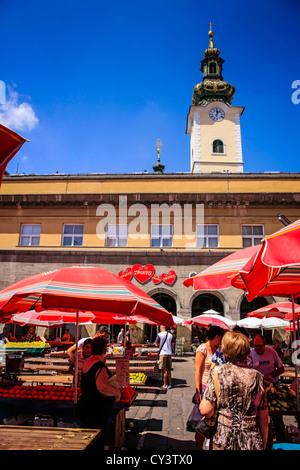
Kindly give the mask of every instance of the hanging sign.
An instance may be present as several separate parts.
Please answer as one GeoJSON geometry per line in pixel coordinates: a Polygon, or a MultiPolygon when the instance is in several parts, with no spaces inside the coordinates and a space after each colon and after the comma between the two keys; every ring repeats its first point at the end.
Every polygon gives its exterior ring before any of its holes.
{"type": "Polygon", "coordinates": [[[141,283],[143,284],[149,280],[150,279],[151,279],[154,274],[155,270],[155,268],[151,265],[150,264],[145,266],[144,267],[138,264],[137,264],[132,267],[133,274],[136,279],[141,283]]]}
{"type": "Polygon", "coordinates": [[[175,271],[169,271],[169,273],[168,274],[164,273],[162,275],[158,276],[153,276],[152,280],[154,284],[159,284],[160,282],[164,282],[165,284],[172,285],[175,281],[177,277],[175,271]]]}
{"type": "Polygon", "coordinates": [[[120,271],[118,274],[118,276],[124,279],[129,281],[131,280],[133,275],[132,268],[128,267],[125,271],[120,271]]]}
{"type": "Polygon", "coordinates": [[[154,266],[150,264],[143,266],[139,264],[136,264],[131,267],[126,268],[125,270],[118,273],[118,276],[122,278],[130,281],[133,277],[142,284],[144,284],[151,279],[155,285],[159,284],[159,283],[163,282],[168,285],[173,285],[177,278],[176,272],[172,270],[169,271],[169,273],[164,273],[159,276],[156,275],[154,266]]]}
{"type": "Polygon", "coordinates": [[[170,270],[168,274],[163,274],[161,275],[162,279],[163,282],[169,285],[172,285],[175,281],[177,276],[176,275],[175,271],[170,270]]]}
{"type": "Polygon", "coordinates": [[[116,375],[118,384],[120,388],[126,387],[129,386],[129,358],[121,357],[120,357],[116,359],[116,375]]]}

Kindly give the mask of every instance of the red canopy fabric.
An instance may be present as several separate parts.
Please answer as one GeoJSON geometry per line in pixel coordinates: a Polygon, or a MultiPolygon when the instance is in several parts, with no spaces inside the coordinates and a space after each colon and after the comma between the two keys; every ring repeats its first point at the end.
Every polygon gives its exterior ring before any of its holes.
{"type": "MultiPolygon", "coordinates": [[[[10,322],[21,325],[25,325],[44,326],[49,328],[57,326],[61,326],[65,323],[76,323],[77,318],[75,312],[63,312],[52,310],[54,311],[49,310],[47,311],[37,312],[29,310],[29,311],[16,314],[12,315],[10,322]]],[[[95,315],[91,313],[87,312],[79,312],[78,319],[79,323],[84,323],[91,322],[95,319],[95,315]]]]}
{"type": "Polygon", "coordinates": [[[126,281],[104,269],[96,267],[83,265],[63,268],[55,271],[30,276],[0,291],[0,312],[3,316],[29,310],[34,305],[36,311],[52,309],[63,311],[82,311],[111,313],[111,315],[140,315],[165,326],[173,326],[173,316],[158,303],[130,281],[126,281]]]}
{"type": "Polygon", "coordinates": [[[228,330],[237,323],[221,315],[206,314],[202,314],[184,321],[183,324],[188,325],[194,324],[199,326],[206,327],[209,325],[215,325],[220,327],[226,330],[228,330]]]}
{"type": "Polygon", "coordinates": [[[274,295],[282,297],[287,297],[300,294],[300,219],[294,223],[284,228],[265,238],[257,253],[254,254],[236,276],[232,280],[232,286],[242,288],[242,282],[249,302],[258,296],[265,296],[274,295]]]}
{"type": "Polygon", "coordinates": [[[15,132],[7,128],[0,124],[0,186],[2,181],[5,170],[9,162],[19,150],[27,139],[22,137],[15,132]]]}
{"type": "MultiPolygon", "coordinates": [[[[248,313],[246,317],[254,317],[258,318],[271,317],[275,317],[283,319],[290,319],[286,317],[292,313],[293,309],[293,304],[289,301],[283,302],[273,303],[248,313]]],[[[299,304],[294,306],[296,313],[300,313],[300,308],[299,304]]]]}
{"type": "MultiPolygon", "coordinates": [[[[189,278],[184,281],[184,285],[188,287],[192,285],[194,290],[215,290],[224,289],[232,287],[231,281],[239,272],[253,255],[257,253],[261,245],[257,245],[241,249],[225,257],[211,266],[205,269],[194,277],[189,278]]],[[[238,287],[243,287],[239,285],[238,287]]]]}

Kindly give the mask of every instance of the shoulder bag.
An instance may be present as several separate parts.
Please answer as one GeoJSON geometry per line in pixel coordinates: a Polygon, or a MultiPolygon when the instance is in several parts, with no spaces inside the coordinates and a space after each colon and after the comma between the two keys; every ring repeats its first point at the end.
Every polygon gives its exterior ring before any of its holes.
{"type": "Polygon", "coordinates": [[[218,372],[218,368],[219,367],[215,366],[214,371],[214,385],[217,401],[216,399],[216,404],[215,409],[213,415],[209,418],[203,417],[198,423],[195,428],[195,431],[203,436],[208,439],[212,439],[216,431],[218,423],[218,419],[219,397],[219,393],[218,372]]]}

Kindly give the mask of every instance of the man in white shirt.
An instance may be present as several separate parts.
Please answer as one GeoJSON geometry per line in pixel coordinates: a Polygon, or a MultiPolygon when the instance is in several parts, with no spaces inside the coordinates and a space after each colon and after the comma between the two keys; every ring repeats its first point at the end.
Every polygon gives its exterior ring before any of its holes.
{"type": "Polygon", "coordinates": [[[119,344],[122,344],[124,341],[124,328],[121,328],[121,329],[118,335],[117,340],[119,344]]]}
{"type": "Polygon", "coordinates": [[[264,380],[267,381],[278,382],[278,376],[284,372],[284,367],[282,361],[277,353],[273,348],[266,346],[265,338],[260,335],[256,335],[253,341],[253,346],[255,348],[251,350],[251,354],[253,361],[253,368],[261,372],[264,376],[264,380]]]}
{"type": "Polygon", "coordinates": [[[156,347],[160,347],[159,358],[159,369],[161,370],[163,379],[163,388],[171,389],[171,380],[172,358],[172,353],[173,337],[171,333],[167,331],[165,326],[160,326],[160,332],[157,336],[155,342],[156,347]]]}

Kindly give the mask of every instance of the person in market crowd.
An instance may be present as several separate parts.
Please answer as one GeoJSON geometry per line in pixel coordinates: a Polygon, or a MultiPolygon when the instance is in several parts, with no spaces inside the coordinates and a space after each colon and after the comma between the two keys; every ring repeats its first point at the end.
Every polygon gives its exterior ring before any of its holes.
{"type": "Polygon", "coordinates": [[[284,354],[280,346],[280,344],[278,340],[277,340],[274,345],[273,348],[277,353],[280,358],[283,357],[284,354]]]}
{"type": "MultiPolygon", "coordinates": [[[[80,383],[82,370],[84,364],[91,355],[91,346],[92,338],[86,338],[84,342],[81,349],[78,352],[78,383],[80,383]]],[[[75,377],[76,358],[74,353],[69,359],[69,372],[75,377]]]]}
{"type": "MultiPolygon", "coordinates": [[[[279,377],[285,370],[284,366],[280,358],[275,349],[269,346],[266,346],[266,342],[265,337],[258,333],[253,340],[253,349],[251,349],[251,354],[253,361],[253,368],[261,372],[264,378],[264,385],[266,386],[272,383],[278,383],[279,377]]],[[[277,442],[283,442],[286,440],[284,423],[281,415],[272,415],[272,420],[277,442]]]]}
{"type": "MultiPolygon", "coordinates": [[[[98,336],[107,339],[110,334],[110,332],[109,328],[105,325],[101,325],[99,329],[93,337],[89,337],[81,338],[78,342],[78,349],[82,349],[81,348],[85,340],[89,338],[89,339],[93,339],[98,336]]],[[[76,349],[76,344],[75,344],[71,346],[66,352],[69,357],[71,357],[76,349]]]]}
{"type": "Polygon", "coordinates": [[[117,338],[117,342],[120,344],[123,344],[124,340],[124,328],[121,328],[120,332],[119,333],[117,338]]]}
{"type": "MultiPolygon", "coordinates": [[[[78,348],[78,350],[80,350],[86,339],[92,339],[98,336],[102,337],[106,339],[107,339],[110,334],[110,332],[109,328],[105,325],[101,325],[99,329],[93,337],[86,337],[79,339],[78,344],[77,342],[78,348]]],[[[61,356],[67,354],[70,359],[74,353],[76,349],[76,344],[71,345],[66,351],[53,351],[50,356],[61,356]]]]}
{"type": "Polygon", "coordinates": [[[163,382],[162,388],[171,389],[172,383],[171,371],[172,369],[172,357],[173,337],[171,333],[167,329],[165,326],[161,325],[160,328],[160,332],[157,336],[154,343],[156,347],[160,347],[159,354],[159,368],[162,374],[163,382]]]}
{"type": "MultiPolygon", "coordinates": [[[[195,403],[200,403],[203,396],[206,385],[212,365],[212,358],[218,347],[220,346],[222,338],[225,332],[221,327],[214,325],[208,325],[206,332],[206,338],[205,342],[201,343],[198,347],[196,351],[195,364],[195,385],[196,391],[192,401],[195,403]]],[[[196,446],[197,450],[202,450],[205,438],[196,432],[195,436],[196,446]]]]}
{"type": "Polygon", "coordinates": [[[285,371],[284,366],[280,358],[275,349],[266,345],[266,339],[261,335],[259,334],[254,337],[253,344],[253,349],[251,349],[251,354],[253,361],[253,367],[258,370],[263,374],[265,383],[270,382],[276,383],[279,379],[279,376],[285,371]]]}
{"type": "MultiPolygon", "coordinates": [[[[219,365],[223,364],[227,361],[221,347],[219,347],[213,355],[212,358],[212,364],[215,365],[219,365]]],[[[232,331],[238,332],[244,334],[248,339],[250,344],[250,337],[246,329],[237,325],[235,325],[232,329],[232,331]]],[[[245,360],[245,365],[250,368],[254,367],[253,366],[253,360],[250,352],[249,354],[245,360]]]]}
{"type": "Polygon", "coordinates": [[[135,352],[135,347],[136,346],[132,345],[131,341],[127,340],[129,341],[126,341],[125,348],[125,357],[130,357],[134,356],[135,352]]]}
{"type": "Polygon", "coordinates": [[[40,337],[36,334],[35,330],[35,326],[29,326],[29,330],[28,331],[24,337],[24,341],[29,342],[40,341],[40,337]]]}
{"type": "MultiPolygon", "coordinates": [[[[267,403],[267,395],[263,383],[263,375],[254,368],[245,367],[245,361],[250,352],[250,342],[246,336],[238,332],[228,331],[223,335],[221,346],[226,359],[225,363],[218,366],[219,399],[218,418],[217,428],[213,438],[212,450],[266,450],[268,437],[268,421],[269,417],[267,403]]],[[[199,407],[201,414],[206,417],[211,417],[215,411],[216,395],[214,383],[214,367],[209,375],[203,397],[199,407]]]]}
{"type": "Polygon", "coordinates": [[[108,427],[108,422],[112,415],[114,402],[120,398],[121,394],[117,386],[112,384],[109,379],[113,376],[105,364],[105,360],[107,349],[107,343],[105,338],[98,335],[92,339],[91,346],[91,355],[83,366],[81,377],[81,394],[78,403],[78,417],[80,422],[80,426],[84,428],[97,429],[101,429],[101,436],[99,440],[102,449],[105,444],[108,427]]]}
{"type": "Polygon", "coordinates": [[[73,340],[73,339],[70,333],[69,329],[65,329],[64,335],[62,337],[62,341],[64,341],[69,342],[73,340]]]}
{"type": "Polygon", "coordinates": [[[0,341],[9,342],[11,339],[11,333],[8,332],[6,326],[5,328],[4,326],[3,331],[0,335],[0,341]]]}
{"type": "Polygon", "coordinates": [[[125,337],[126,335],[126,341],[130,341],[130,329],[129,327],[126,331],[125,337]]]}

